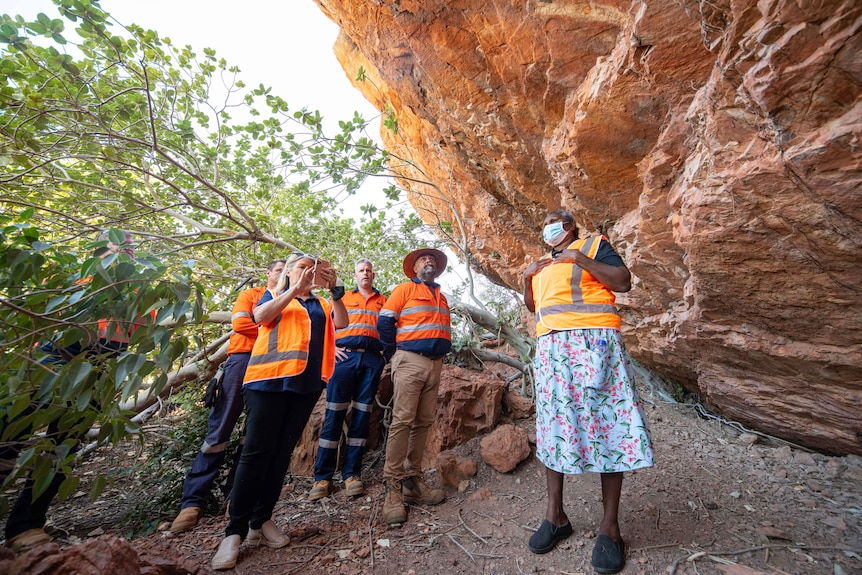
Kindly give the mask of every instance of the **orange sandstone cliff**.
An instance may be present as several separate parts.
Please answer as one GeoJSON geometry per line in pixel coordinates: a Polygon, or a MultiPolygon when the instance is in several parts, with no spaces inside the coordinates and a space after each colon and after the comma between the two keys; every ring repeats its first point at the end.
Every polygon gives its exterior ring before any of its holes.
{"type": "Polygon", "coordinates": [[[519,289],[525,265],[543,253],[539,228],[546,212],[562,206],[572,211],[585,233],[606,233],[634,274],[634,290],[619,297],[626,340],[633,357],[697,392],[724,416],[766,433],[829,452],[862,454],[862,188],[862,96],[862,4],[854,0],[664,0],[650,1],[596,0],[315,0],[342,31],[334,49],[350,79],[363,67],[369,79],[355,85],[380,110],[389,105],[399,120],[398,135],[382,130],[385,145],[411,159],[440,190],[405,181],[412,204],[428,223],[458,218],[467,230],[472,266],[495,281],[519,289]]]}

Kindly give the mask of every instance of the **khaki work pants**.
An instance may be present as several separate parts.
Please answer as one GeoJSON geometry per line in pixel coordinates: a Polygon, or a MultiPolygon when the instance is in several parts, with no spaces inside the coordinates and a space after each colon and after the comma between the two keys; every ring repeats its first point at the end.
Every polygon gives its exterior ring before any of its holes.
{"type": "Polygon", "coordinates": [[[409,351],[399,350],[392,356],[391,366],[394,391],[392,417],[387,444],[383,477],[401,480],[416,475],[421,476],[422,468],[421,464],[429,429],[435,417],[437,405],[437,393],[439,386],[443,361],[442,359],[433,360],[409,351]]]}

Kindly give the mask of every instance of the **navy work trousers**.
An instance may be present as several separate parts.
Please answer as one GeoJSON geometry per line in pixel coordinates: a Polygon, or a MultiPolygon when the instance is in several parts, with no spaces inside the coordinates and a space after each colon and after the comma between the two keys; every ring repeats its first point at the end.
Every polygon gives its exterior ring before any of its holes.
{"type": "Polygon", "coordinates": [[[341,477],[345,479],[352,476],[359,477],[361,472],[362,453],[368,439],[370,416],[385,362],[383,356],[379,354],[346,350],[348,357],[336,364],[335,370],[326,390],[326,404],[325,419],[321,432],[315,464],[314,480],[332,480],[337,464],[337,450],[347,412],[352,403],[353,407],[347,435],[347,444],[342,465],[341,477]]]}
{"type": "MultiPolygon", "coordinates": [[[[224,366],[221,400],[211,409],[208,419],[208,429],[202,446],[192,463],[184,481],[181,508],[196,507],[204,508],[209,498],[212,485],[218,474],[225,457],[231,435],[243,408],[242,387],[243,378],[250,358],[250,353],[235,353],[228,356],[224,366]]],[[[229,497],[231,485],[226,485],[225,495],[229,497]]]]}

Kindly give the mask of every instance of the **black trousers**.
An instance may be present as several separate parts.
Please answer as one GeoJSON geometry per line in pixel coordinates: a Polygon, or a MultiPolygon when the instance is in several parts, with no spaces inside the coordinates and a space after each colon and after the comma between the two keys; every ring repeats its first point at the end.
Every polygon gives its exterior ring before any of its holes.
{"type": "Polygon", "coordinates": [[[230,520],[225,532],[227,536],[239,534],[244,540],[250,527],[258,530],[263,523],[270,519],[281,492],[284,479],[295,447],[322,392],[303,394],[288,392],[266,392],[244,389],[243,395],[247,411],[245,443],[236,473],[230,504],[230,520]]]}

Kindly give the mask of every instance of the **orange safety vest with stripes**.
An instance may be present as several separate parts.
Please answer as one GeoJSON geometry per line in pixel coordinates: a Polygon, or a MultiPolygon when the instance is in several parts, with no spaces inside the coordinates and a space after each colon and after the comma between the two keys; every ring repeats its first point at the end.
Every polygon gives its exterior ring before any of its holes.
{"type": "MultiPolygon", "coordinates": [[[[243,385],[253,382],[294,376],[303,373],[308,361],[308,354],[311,331],[311,320],[305,308],[297,299],[292,299],[272,323],[260,325],[258,336],[255,342],[244,378],[243,385]]],[[[321,377],[327,384],[335,367],[335,332],[331,314],[331,305],[326,299],[319,299],[326,318],[321,377]]]]}
{"type": "Polygon", "coordinates": [[[236,301],[232,311],[231,320],[232,333],[230,339],[227,354],[242,353],[247,353],[251,352],[258,335],[259,327],[253,320],[253,311],[257,303],[265,292],[267,288],[262,286],[248,289],[241,292],[236,301]]]}
{"type": "Polygon", "coordinates": [[[366,299],[358,289],[346,292],[342,300],[348,313],[349,323],[347,327],[335,330],[337,345],[350,345],[364,337],[368,337],[379,340],[377,326],[380,310],[387,300],[386,296],[376,292],[366,299]],[[357,338],[351,340],[347,338],[357,338]]]}
{"type": "MultiPolygon", "coordinates": [[[[587,271],[570,262],[556,262],[547,266],[531,279],[536,307],[536,335],[540,336],[554,330],[563,330],[597,328],[611,328],[620,329],[621,325],[620,317],[614,304],[615,298],[614,293],[587,271]]],[[[567,250],[578,250],[594,260],[602,241],[607,241],[602,235],[577,240],[568,246],[567,250]]]]}
{"type": "Polygon", "coordinates": [[[393,318],[396,323],[396,345],[419,340],[436,339],[451,340],[451,317],[447,299],[442,293],[439,287],[433,290],[423,283],[411,281],[397,285],[381,311],[381,315],[393,318]]]}

